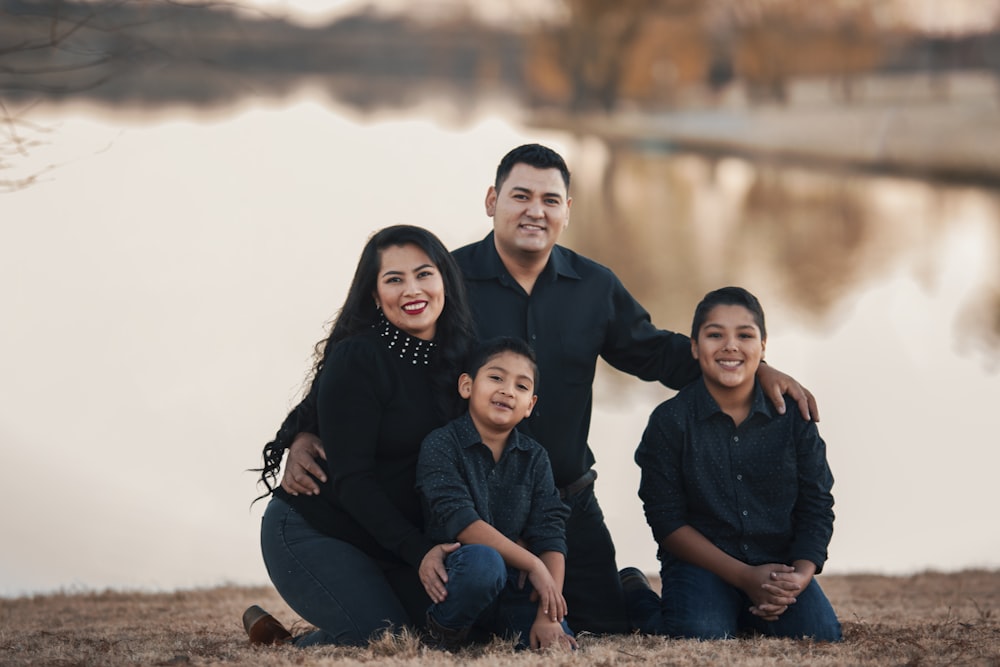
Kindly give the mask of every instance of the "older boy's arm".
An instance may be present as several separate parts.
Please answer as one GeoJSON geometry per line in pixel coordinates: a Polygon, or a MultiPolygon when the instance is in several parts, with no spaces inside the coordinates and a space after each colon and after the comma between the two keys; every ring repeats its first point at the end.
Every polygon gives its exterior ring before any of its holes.
{"type": "Polygon", "coordinates": [[[786,409],[785,402],[783,397],[787,392],[797,403],[804,420],[820,421],[818,407],[815,399],[811,392],[790,376],[762,362],[758,368],[757,377],[765,393],[780,414],[784,414],[786,409]]]}
{"type": "Polygon", "coordinates": [[[565,603],[561,594],[561,583],[557,585],[543,560],[526,549],[509,539],[488,523],[480,519],[460,531],[456,538],[463,544],[479,544],[492,547],[500,554],[506,564],[528,573],[528,577],[539,596],[539,609],[555,621],[561,621],[566,614],[565,603]]]}
{"type": "Polygon", "coordinates": [[[765,590],[764,585],[770,583],[772,572],[792,572],[792,567],[778,563],[774,563],[752,566],[732,557],[717,547],[693,527],[686,525],[675,530],[663,539],[662,546],[679,558],[714,573],[728,583],[744,591],[751,599],[756,607],[767,605],[780,610],[769,618],[774,619],[795,601],[794,597],[765,590]]]}

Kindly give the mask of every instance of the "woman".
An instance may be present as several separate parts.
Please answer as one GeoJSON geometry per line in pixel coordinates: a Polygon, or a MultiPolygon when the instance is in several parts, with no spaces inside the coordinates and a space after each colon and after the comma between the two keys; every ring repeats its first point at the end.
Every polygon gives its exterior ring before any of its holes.
{"type": "Polygon", "coordinates": [[[431,601],[423,583],[442,575],[445,546],[437,547],[425,538],[419,500],[414,487],[417,455],[424,436],[457,414],[454,386],[460,362],[473,338],[473,326],[459,269],[442,243],[430,231],[404,224],[377,231],[364,248],[346,300],[315,364],[307,409],[315,409],[328,464],[327,480],[318,496],[293,496],[274,484],[294,414],[265,449],[261,478],[272,497],[262,519],[262,552],[270,578],[289,606],[319,629],[295,639],[258,606],[244,613],[244,624],[253,643],[293,642],[300,646],[320,644],[361,645],[383,630],[422,624],[431,601]]]}

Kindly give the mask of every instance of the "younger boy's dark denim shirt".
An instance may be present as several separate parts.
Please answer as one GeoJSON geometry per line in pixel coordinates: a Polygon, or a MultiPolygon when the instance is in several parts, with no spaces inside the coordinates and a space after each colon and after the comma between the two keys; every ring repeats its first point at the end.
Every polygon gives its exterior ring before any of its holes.
{"type": "Polygon", "coordinates": [[[491,451],[482,441],[470,417],[467,413],[444,426],[431,432],[423,441],[418,461],[416,483],[423,500],[427,538],[439,543],[454,542],[459,533],[477,520],[483,520],[513,541],[523,539],[532,553],[555,551],[566,555],[565,524],[570,509],[559,499],[547,453],[537,442],[516,430],[512,431],[499,461],[495,462],[491,451]]]}
{"type": "MultiPolygon", "coordinates": [[[[658,544],[676,529],[689,524],[727,554],[749,564],[788,563],[801,558],[814,562],[819,573],[825,563],[834,520],[832,488],[833,478],[826,459],[825,447],[814,422],[804,420],[788,396],[785,403],[793,407],[781,416],[765,398],[759,385],[755,385],[751,413],[739,427],[722,411],[700,378],[654,409],[634,458],[642,470],[640,492],[647,520],[658,544]]],[[[665,567],[674,557],[661,547],[659,556],[665,567]]]]}

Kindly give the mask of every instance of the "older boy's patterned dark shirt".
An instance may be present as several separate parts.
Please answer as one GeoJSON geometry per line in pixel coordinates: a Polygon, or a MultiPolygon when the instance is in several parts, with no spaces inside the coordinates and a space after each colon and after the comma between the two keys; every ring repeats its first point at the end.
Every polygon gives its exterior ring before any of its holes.
{"type": "MultiPolygon", "coordinates": [[[[834,520],[832,488],[833,478],[826,460],[825,446],[814,423],[803,419],[788,396],[784,398],[792,408],[780,416],[755,384],[750,416],[739,426],[719,408],[700,378],[654,410],[634,458],[643,471],[640,492],[646,516],[657,543],[680,527],[689,524],[726,553],[752,565],[808,559],[817,565],[817,574],[825,563],[834,520]]],[[[666,567],[674,556],[661,547],[659,557],[666,567]]]]}

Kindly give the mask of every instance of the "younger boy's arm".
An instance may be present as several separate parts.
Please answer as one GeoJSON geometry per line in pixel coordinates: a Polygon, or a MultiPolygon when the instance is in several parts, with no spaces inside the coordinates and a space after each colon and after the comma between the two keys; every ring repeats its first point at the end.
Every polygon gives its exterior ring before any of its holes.
{"type": "Polygon", "coordinates": [[[550,572],[545,561],[506,537],[490,524],[480,519],[460,531],[456,538],[463,544],[479,544],[492,547],[500,554],[506,564],[526,572],[535,590],[539,596],[539,612],[556,622],[561,622],[566,614],[566,604],[561,593],[561,580],[557,583],[550,572]]]}
{"type": "MultiPolygon", "coordinates": [[[[561,622],[553,619],[543,611],[541,602],[539,602],[538,613],[530,631],[530,647],[534,649],[561,648],[577,648],[576,639],[564,632],[561,622]]],[[[539,555],[560,591],[563,585],[565,570],[565,557],[560,551],[546,551],[539,555]]],[[[565,607],[564,598],[562,602],[565,607]]]]}
{"type": "Polygon", "coordinates": [[[790,604],[794,604],[795,598],[772,584],[772,576],[776,573],[792,573],[794,568],[780,563],[774,563],[752,566],[731,556],[720,549],[693,527],[686,525],[673,531],[662,540],[662,547],[681,559],[705,569],[715,574],[728,583],[744,591],[753,602],[755,608],[765,607],[770,613],[764,617],[768,620],[775,620],[790,604]]]}

